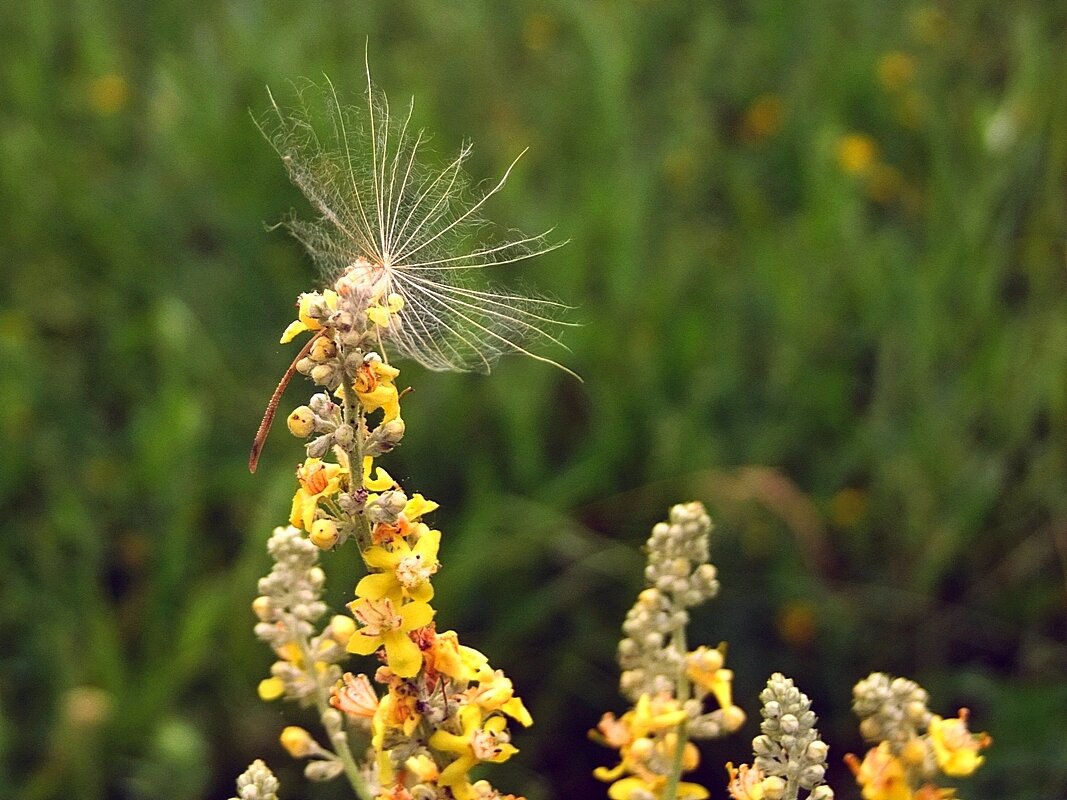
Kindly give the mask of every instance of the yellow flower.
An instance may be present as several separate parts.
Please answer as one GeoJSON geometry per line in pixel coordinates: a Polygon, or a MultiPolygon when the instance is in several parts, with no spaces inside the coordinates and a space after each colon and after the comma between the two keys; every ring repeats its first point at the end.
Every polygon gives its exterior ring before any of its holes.
{"type": "Polygon", "coordinates": [[[509,759],[518,750],[510,743],[506,728],[506,718],[495,714],[484,721],[481,709],[476,705],[467,705],[459,710],[461,733],[455,734],[439,729],[430,737],[429,744],[434,749],[455,754],[457,758],[442,770],[438,780],[438,785],[451,788],[457,800],[462,800],[476,796],[469,782],[469,770],[481,762],[501,763],[509,759]]]}
{"type": "Polygon", "coordinates": [[[400,413],[399,402],[399,394],[393,382],[400,375],[399,370],[377,359],[372,359],[361,364],[356,373],[353,388],[365,412],[369,414],[380,408],[384,411],[382,422],[386,423],[398,418],[400,413]]]}
{"type": "Polygon", "coordinates": [[[373,492],[382,492],[390,489],[396,484],[386,471],[379,467],[376,471],[373,468],[373,459],[370,455],[363,458],[363,483],[364,487],[373,492]],[[371,478],[373,471],[377,477],[371,478]]]}
{"type": "Polygon", "coordinates": [[[876,143],[870,136],[860,133],[854,133],[843,136],[839,141],[837,151],[837,159],[841,170],[850,175],[857,176],[865,174],[875,162],[878,150],[876,143]]]}
{"type": "Polygon", "coordinates": [[[968,709],[960,709],[958,718],[943,719],[936,715],[932,717],[928,728],[929,738],[941,770],[947,775],[954,777],[963,777],[971,775],[985,760],[978,752],[991,744],[991,739],[986,733],[972,734],[967,727],[968,709]]]}
{"type": "Polygon", "coordinates": [[[501,670],[491,671],[486,667],[479,673],[477,686],[470,687],[465,693],[469,700],[478,706],[487,714],[497,711],[501,711],[516,720],[525,727],[532,725],[533,719],[520,698],[514,695],[513,683],[501,670]]]}
{"type": "Polygon", "coordinates": [[[765,796],[763,785],[764,773],[757,767],[743,764],[735,768],[733,764],[728,761],[726,768],[729,775],[729,780],[727,788],[731,800],[764,800],[765,796]]]}
{"type": "Polygon", "coordinates": [[[322,326],[319,320],[309,315],[312,305],[321,303],[331,310],[336,310],[338,303],[338,295],[332,290],[327,289],[322,293],[305,293],[300,296],[298,306],[298,319],[290,324],[283,333],[279,343],[286,344],[302,332],[321,330],[322,326]]]}
{"type": "MultiPolygon", "coordinates": [[[[650,775],[646,778],[631,776],[614,782],[608,789],[608,795],[611,800],[629,800],[638,792],[644,793],[638,796],[651,796],[658,799],[662,797],[666,784],[666,776],[650,775]]],[[[678,783],[675,796],[679,800],[704,800],[709,797],[709,792],[703,787],[697,784],[683,781],[678,783]]]]}
{"type": "Polygon", "coordinates": [[[419,493],[415,493],[407,502],[402,512],[405,518],[412,523],[416,522],[420,517],[433,511],[439,508],[439,504],[433,501],[427,500],[419,493]]]}
{"type": "Polygon", "coordinates": [[[408,636],[410,632],[426,626],[432,621],[435,611],[427,602],[413,601],[397,608],[387,597],[376,600],[361,598],[348,605],[356,620],[363,626],[349,639],[347,651],[361,655],[369,655],[381,647],[385,648],[388,665],[398,677],[414,677],[418,672],[423,662],[423,655],[417,644],[408,636]]]}
{"type": "Polygon", "coordinates": [[[390,323],[390,317],[399,313],[403,307],[404,301],[400,295],[395,293],[388,296],[384,305],[379,304],[371,307],[367,310],[367,316],[375,325],[385,328],[389,327],[390,323]]]}
{"type": "Polygon", "coordinates": [[[914,77],[916,69],[914,60],[910,55],[901,51],[891,51],[884,54],[879,60],[877,68],[879,80],[885,90],[890,91],[897,91],[907,86],[914,77]]]}
{"type": "Polygon", "coordinates": [[[689,653],[686,659],[686,675],[695,684],[706,692],[713,694],[721,708],[726,709],[732,707],[732,670],[723,668],[724,658],[721,650],[702,646],[689,653]]]}
{"type": "Polygon", "coordinates": [[[335,463],[325,462],[317,458],[307,458],[296,474],[300,485],[293,498],[290,521],[293,526],[300,525],[310,533],[320,500],[339,492],[341,478],[348,474],[348,470],[335,463]]]}
{"type": "Polygon", "coordinates": [[[630,722],[631,730],[635,738],[647,736],[648,734],[667,730],[676,726],[688,718],[687,712],[680,707],[676,699],[665,694],[652,697],[647,694],[642,694],[638,699],[633,709],[633,716],[630,722]]]}
{"type": "Polygon", "coordinates": [[[331,692],[329,702],[331,706],[353,717],[368,719],[373,719],[379,707],[379,699],[365,674],[354,675],[347,671],[343,676],[343,684],[335,687],[331,692]]]}
{"type": "Polygon", "coordinates": [[[857,783],[861,786],[863,800],[914,800],[912,791],[907,782],[905,768],[900,759],[893,755],[888,742],[883,741],[875,748],[869,749],[861,763],[853,754],[846,755],[845,759],[856,778],[857,783]]]}
{"type": "Polygon", "coordinates": [[[429,530],[412,546],[403,538],[393,540],[389,548],[379,545],[370,548],[362,555],[368,566],[383,571],[365,576],[355,587],[356,596],[375,600],[387,598],[398,607],[404,597],[418,601],[427,602],[432,599],[434,592],[430,579],[440,566],[437,557],[441,533],[435,530],[429,530]]]}
{"type": "Polygon", "coordinates": [[[433,670],[459,681],[477,681],[479,674],[488,666],[488,658],[478,650],[460,644],[455,630],[435,634],[428,657],[429,656],[433,670]]]}

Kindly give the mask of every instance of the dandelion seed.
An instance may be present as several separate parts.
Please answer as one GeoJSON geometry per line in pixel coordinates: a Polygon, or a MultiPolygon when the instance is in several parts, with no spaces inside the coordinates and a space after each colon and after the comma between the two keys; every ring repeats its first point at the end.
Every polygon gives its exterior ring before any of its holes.
{"type": "Polygon", "coordinates": [[[555,249],[564,243],[550,243],[544,234],[527,236],[512,232],[500,240],[488,241],[489,225],[480,214],[487,201],[502,189],[518,157],[491,188],[472,187],[462,165],[472,150],[468,143],[444,166],[427,166],[425,132],[411,129],[412,102],[400,116],[392,113],[387,97],[374,86],[367,68],[366,108],[343,105],[328,78],[323,85],[305,81],[294,86],[298,101],[290,111],[282,108],[271,98],[273,109],[257,123],[280,156],[292,180],[314,206],[320,217],[312,222],[292,217],[283,224],[305,245],[329,285],[344,285],[371,307],[379,305],[379,335],[399,352],[432,370],[488,372],[496,357],[513,351],[575,373],[533,349],[557,344],[570,307],[550,299],[499,288],[479,278],[482,270],[522,261],[555,249]]]}

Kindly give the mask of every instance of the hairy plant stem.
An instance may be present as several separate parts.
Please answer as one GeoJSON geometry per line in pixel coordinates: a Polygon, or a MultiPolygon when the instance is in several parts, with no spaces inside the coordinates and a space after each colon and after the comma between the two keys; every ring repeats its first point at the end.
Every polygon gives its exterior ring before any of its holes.
{"type": "MultiPolygon", "coordinates": [[[[681,778],[684,752],[688,739],[688,719],[684,719],[677,726],[676,734],[677,738],[670,771],[663,795],[661,800],[676,800],[678,787],[681,778]]],[[[673,631],[671,637],[671,646],[684,656],[687,649],[684,611],[675,604],[674,610],[683,620],[673,631]]],[[[689,699],[690,687],[683,661],[683,666],[679,673],[676,686],[676,699],[681,706],[689,699]]]]}
{"type": "MultiPolygon", "coordinates": [[[[342,364],[341,377],[343,396],[343,421],[352,426],[354,432],[352,449],[347,452],[349,459],[350,491],[355,491],[363,488],[363,457],[366,428],[365,415],[360,405],[356,402],[353,384],[344,366],[346,360],[344,350],[340,354],[342,364]]],[[[357,543],[362,554],[371,546],[372,536],[370,527],[362,510],[351,516],[358,525],[357,543]]]]}

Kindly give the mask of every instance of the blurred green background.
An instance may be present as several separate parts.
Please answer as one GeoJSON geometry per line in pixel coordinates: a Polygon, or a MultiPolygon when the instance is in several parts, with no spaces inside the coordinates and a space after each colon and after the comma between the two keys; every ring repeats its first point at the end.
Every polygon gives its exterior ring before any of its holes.
{"type": "MultiPolygon", "coordinates": [[[[729,641],[738,702],[755,717],[757,692],[772,670],[786,670],[813,699],[829,743],[839,797],[859,796],[839,758],[862,747],[848,708],[852,683],[877,668],[919,679],[945,715],[965,704],[996,742],[964,797],[1047,798],[1067,794],[1067,112],[1067,4],[1060,2],[622,2],[311,3],[78,1],[4,5],[0,13],[0,494],[0,798],[227,798],[243,765],[261,755],[284,777],[284,797],[343,797],[337,786],[307,787],[275,740],[282,725],[312,719],[299,709],[259,703],[254,688],[272,659],[251,633],[255,580],[268,569],[265,538],[286,517],[300,445],[278,428],[254,478],[244,464],[261,411],[292,353],[276,344],[298,292],[315,287],[316,274],[295,240],[263,228],[292,209],[312,213],[249,118],[268,104],[265,86],[326,73],[358,103],[366,41],[377,83],[397,102],[416,96],[415,118],[444,156],[474,138],[473,176],[494,180],[521,148],[531,149],[487,213],[501,225],[555,232],[570,244],[511,274],[579,306],[567,362],[586,383],[535,362],[508,358],[489,378],[406,369],[408,437],[386,466],[410,488],[442,502],[438,619],[510,673],[538,722],[516,739],[522,754],[491,773],[496,785],[537,799],[605,796],[589,772],[613,757],[584,738],[604,710],[621,711],[613,654],[623,616],[641,585],[641,543],[671,502],[702,498],[719,524],[713,548],[724,586],[719,598],[696,615],[691,642],[729,641]]],[[[708,749],[698,778],[724,797],[724,760],[747,761],[754,721],[739,735],[708,749]]],[[[349,550],[325,558],[337,608],[357,578],[349,550]]],[[[309,387],[293,383],[282,409],[301,403],[309,387]]]]}

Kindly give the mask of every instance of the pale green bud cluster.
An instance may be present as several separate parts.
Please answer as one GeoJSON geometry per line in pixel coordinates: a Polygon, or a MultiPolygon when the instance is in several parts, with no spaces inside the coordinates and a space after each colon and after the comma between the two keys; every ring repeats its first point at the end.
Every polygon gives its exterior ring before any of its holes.
{"type": "Polygon", "coordinates": [[[262,760],[257,759],[236,779],[237,795],[229,800],[278,800],[277,793],[280,783],[262,760]]]}
{"type": "Polygon", "coordinates": [[[853,687],[853,710],[860,719],[860,730],[865,739],[872,742],[887,741],[893,754],[900,755],[907,743],[917,739],[921,731],[926,729],[932,716],[927,706],[929,696],[923,688],[913,681],[901,677],[893,678],[884,673],[874,672],[853,687]]]}
{"type": "Polygon", "coordinates": [[[679,605],[686,607],[696,606],[715,596],[719,588],[715,567],[709,563],[708,536],[712,528],[711,520],[702,504],[695,502],[673,506],[669,513],[669,521],[656,524],[646,545],[648,556],[645,577],[649,585],[673,597],[679,605]]]}
{"type": "MultiPolygon", "coordinates": [[[[834,796],[832,790],[824,784],[828,747],[819,737],[815,724],[817,720],[808,697],[797,689],[792,680],[779,673],[774,673],[768,681],[766,688],[760,693],[762,721],[761,734],[753,740],[756,767],[765,775],[782,778],[788,787],[792,786],[809,790],[811,800],[828,800],[834,796]]],[[[795,788],[791,796],[796,797],[795,788]]]]}

